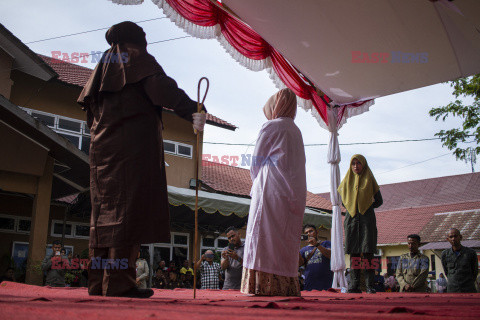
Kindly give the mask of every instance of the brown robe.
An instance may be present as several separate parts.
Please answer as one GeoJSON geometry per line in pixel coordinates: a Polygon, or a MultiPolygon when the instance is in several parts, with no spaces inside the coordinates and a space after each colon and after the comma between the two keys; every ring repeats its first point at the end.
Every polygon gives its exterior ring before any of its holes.
{"type": "Polygon", "coordinates": [[[170,242],[168,198],[162,135],[162,127],[159,111],[161,106],[167,106],[186,119],[191,121],[191,114],[196,111],[196,103],[190,100],[183,91],[177,88],[173,80],[160,74],[149,77],[139,83],[126,85],[120,92],[103,94],[103,100],[94,114],[91,129],[90,169],[92,212],[90,234],[90,247],[115,247],[149,243],[170,242]]]}
{"type": "Polygon", "coordinates": [[[168,195],[164,161],[161,115],[162,107],[173,109],[176,114],[190,122],[197,106],[177,85],[175,81],[167,76],[153,57],[146,52],[146,43],[143,31],[139,26],[124,22],[111,28],[105,36],[112,47],[104,53],[103,59],[97,66],[78,100],[87,112],[87,122],[91,133],[90,156],[90,186],[92,208],[90,230],[90,248],[124,247],[148,243],[169,242],[170,238],[168,195]],[[122,37],[128,42],[121,42],[122,37]],[[125,60],[118,58],[128,56],[125,60]],[[114,60],[108,60],[112,56],[114,60]]]}

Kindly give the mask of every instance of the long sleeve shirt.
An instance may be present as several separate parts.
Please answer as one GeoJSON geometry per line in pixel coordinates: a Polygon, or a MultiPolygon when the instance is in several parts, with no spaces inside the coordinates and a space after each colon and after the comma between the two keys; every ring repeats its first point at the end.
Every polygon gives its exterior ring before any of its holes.
{"type": "Polygon", "coordinates": [[[447,285],[447,292],[476,292],[475,281],[478,274],[478,261],[476,252],[470,248],[461,246],[463,247],[459,251],[455,252],[450,248],[443,251],[441,260],[446,276],[448,280],[447,285]]]}
{"type": "Polygon", "coordinates": [[[412,291],[417,292],[426,292],[427,286],[427,279],[429,267],[429,258],[419,252],[417,254],[413,255],[410,253],[403,254],[400,258],[396,271],[396,278],[400,286],[400,292],[404,292],[407,284],[412,287],[412,291]]]}
{"type": "Polygon", "coordinates": [[[53,255],[46,255],[42,263],[42,270],[46,275],[46,280],[45,284],[48,286],[57,287],[65,287],[65,270],[63,267],[63,260],[67,258],[64,256],[59,256],[56,258],[60,259],[52,266],[52,258],[56,256],[53,255]]]}
{"type": "Polygon", "coordinates": [[[149,268],[147,262],[143,259],[137,259],[136,264],[136,276],[139,280],[139,282],[138,287],[143,289],[147,287],[147,281],[149,274],[149,268]]]}

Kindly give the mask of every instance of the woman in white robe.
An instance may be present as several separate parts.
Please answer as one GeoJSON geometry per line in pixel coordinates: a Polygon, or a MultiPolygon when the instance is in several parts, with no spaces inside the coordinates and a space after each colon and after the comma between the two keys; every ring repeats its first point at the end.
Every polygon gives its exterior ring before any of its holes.
{"type": "Polygon", "coordinates": [[[296,95],[289,89],[282,89],[268,100],[264,108],[264,113],[268,120],[263,126],[258,137],[251,168],[251,175],[253,183],[251,191],[251,201],[245,242],[243,270],[241,289],[242,293],[259,295],[300,296],[300,291],[298,277],[298,254],[300,246],[300,238],[306,201],[306,185],[305,156],[302,136],[300,131],[294,122],[296,111],[296,95]]]}

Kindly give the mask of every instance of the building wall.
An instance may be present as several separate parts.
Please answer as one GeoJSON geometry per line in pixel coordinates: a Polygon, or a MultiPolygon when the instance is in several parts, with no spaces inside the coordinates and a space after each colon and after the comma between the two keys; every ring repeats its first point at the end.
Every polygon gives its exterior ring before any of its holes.
{"type": "MultiPolygon", "coordinates": [[[[164,112],[163,117],[164,128],[163,135],[163,139],[173,141],[192,146],[192,158],[182,157],[165,153],[165,160],[169,166],[166,167],[167,180],[167,184],[172,186],[184,188],[189,188],[190,179],[195,178],[195,166],[196,144],[196,137],[191,123],[173,114],[164,112]]],[[[203,135],[201,135],[200,146],[200,153],[201,155],[203,140],[203,135]]],[[[199,177],[201,177],[201,161],[199,161],[199,177]]]]}
{"type": "Polygon", "coordinates": [[[80,87],[64,84],[58,81],[53,80],[49,82],[46,82],[31,76],[14,70],[11,77],[14,82],[10,100],[16,105],[50,113],[64,116],[80,120],[86,121],[86,114],[76,102],[82,90],[80,87]]]}
{"type": "Polygon", "coordinates": [[[1,69],[0,76],[0,95],[2,95],[8,99],[10,99],[11,89],[13,82],[10,78],[10,74],[12,73],[7,70],[11,70],[13,63],[14,60],[10,55],[0,48],[0,71],[1,69]]]}

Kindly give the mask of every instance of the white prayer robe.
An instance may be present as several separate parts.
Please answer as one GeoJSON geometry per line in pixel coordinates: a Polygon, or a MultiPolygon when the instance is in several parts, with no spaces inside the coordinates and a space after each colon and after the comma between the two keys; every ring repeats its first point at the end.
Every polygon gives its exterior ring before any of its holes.
{"type": "Polygon", "coordinates": [[[300,246],[300,238],[306,201],[306,184],[305,155],[302,136],[300,131],[292,118],[283,117],[266,122],[260,131],[251,165],[251,175],[253,183],[251,191],[251,202],[245,241],[244,258],[244,267],[250,269],[288,277],[298,277],[298,258],[300,246]]]}

